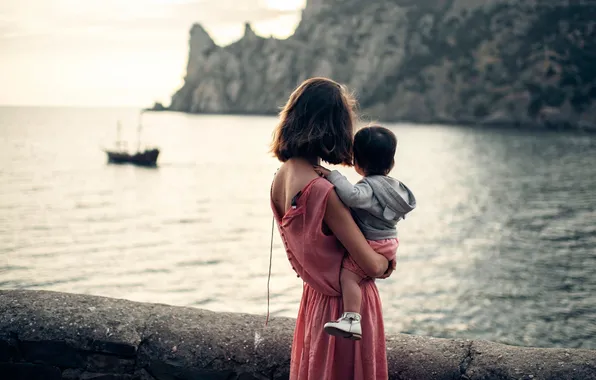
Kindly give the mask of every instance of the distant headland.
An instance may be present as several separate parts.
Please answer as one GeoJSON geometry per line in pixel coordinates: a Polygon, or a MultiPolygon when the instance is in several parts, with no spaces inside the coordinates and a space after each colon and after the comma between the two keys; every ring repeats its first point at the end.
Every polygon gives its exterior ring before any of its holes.
{"type": "MultiPolygon", "coordinates": [[[[184,84],[173,96],[168,110],[195,113],[276,114],[295,86],[308,77],[325,76],[346,84],[358,96],[361,113],[365,119],[427,123],[502,125],[539,128],[596,130],[596,67],[592,62],[596,49],[595,4],[558,3],[528,1],[470,0],[423,1],[399,0],[376,2],[326,0],[308,0],[295,34],[285,40],[259,37],[246,23],[244,37],[225,47],[217,46],[202,26],[196,24],[191,28],[188,64],[184,84]]],[[[154,110],[167,109],[157,103],[154,110]]]]}

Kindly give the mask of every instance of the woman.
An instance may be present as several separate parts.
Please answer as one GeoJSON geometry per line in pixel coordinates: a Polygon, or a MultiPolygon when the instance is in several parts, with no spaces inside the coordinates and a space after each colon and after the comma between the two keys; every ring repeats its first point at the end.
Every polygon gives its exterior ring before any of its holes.
{"type": "Polygon", "coordinates": [[[275,131],[272,151],[283,164],[274,179],[271,191],[271,205],[291,266],[304,281],[303,292],[292,345],[290,380],[384,380],[388,379],[385,340],[380,298],[374,280],[362,282],[362,340],[357,342],[331,336],[324,332],[323,325],[342,313],[340,274],[342,260],[346,250],[366,274],[373,278],[386,278],[392,273],[395,264],[373,251],[329,182],[318,176],[313,167],[323,161],[333,164],[352,165],[353,123],[355,102],[339,84],[324,78],[313,78],[304,82],[292,94],[280,115],[280,122],[275,131]]]}

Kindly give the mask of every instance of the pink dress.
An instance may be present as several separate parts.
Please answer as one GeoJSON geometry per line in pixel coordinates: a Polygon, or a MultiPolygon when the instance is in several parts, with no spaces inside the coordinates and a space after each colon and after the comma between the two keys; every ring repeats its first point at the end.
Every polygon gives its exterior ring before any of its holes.
{"type": "Polygon", "coordinates": [[[303,291],[294,334],[291,357],[290,380],[388,380],[388,373],[384,329],[381,302],[374,280],[365,280],[361,283],[362,297],[362,340],[356,341],[333,337],[324,332],[323,326],[326,322],[336,319],[342,312],[342,304],[340,282],[340,271],[345,250],[334,236],[323,234],[323,220],[329,195],[333,190],[333,185],[322,178],[316,178],[303,189],[297,201],[297,207],[289,209],[284,216],[278,215],[272,200],[271,204],[289,260],[294,270],[304,280],[303,291]]]}
{"type": "MultiPolygon", "coordinates": [[[[396,259],[396,252],[398,248],[399,244],[398,239],[394,238],[393,239],[375,240],[368,240],[369,245],[378,253],[382,255],[390,261],[396,259]]],[[[342,267],[358,275],[363,279],[369,278],[363,270],[362,270],[351,256],[347,255],[344,259],[342,267]]]]}

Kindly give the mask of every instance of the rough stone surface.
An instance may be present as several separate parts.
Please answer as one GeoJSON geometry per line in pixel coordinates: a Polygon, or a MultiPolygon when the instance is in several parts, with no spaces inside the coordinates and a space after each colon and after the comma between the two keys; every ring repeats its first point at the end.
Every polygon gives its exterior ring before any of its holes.
{"type": "MultiPolygon", "coordinates": [[[[18,379],[121,380],[248,380],[289,379],[289,359],[294,320],[287,318],[275,318],[264,328],[264,317],[232,313],[217,313],[198,309],[139,303],[109,298],[41,291],[0,291],[0,378],[8,380],[18,379]]],[[[596,380],[596,350],[548,349],[517,347],[481,341],[440,339],[407,335],[389,336],[387,341],[390,379],[460,379],[464,380],[481,379],[546,379],[550,380],[569,379],[596,380]]]]}
{"type": "Polygon", "coordinates": [[[462,362],[464,361],[468,354],[471,341],[457,340],[451,340],[428,337],[423,337],[407,335],[392,336],[387,338],[389,372],[394,375],[396,379],[406,378],[435,380],[458,379],[461,373],[460,368],[462,362]]]}
{"type": "MultiPolygon", "coordinates": [[[[83,297],[73,294],[50,292],[11,291],[0,293],[0,307],[3,312],[0,316],[0,335],[17,334],[26,354],[37,355],[61,355],[58,353],[42,353],[35,343],[43,342],[79,350],[134,357],[141,340],[144,320],[148,317],[147,306],[122,300],[98,297],[83,297]]],[[[65,359],[66,360],[82,360],[77,358],[65,359]]]]}
{"type": "Polygon", "coordinates": [[[191,28],[189,57],[184,86],[172,96],[170,110],[196,113],[214,113],[275,114],[294,88],[305,79],[314,76],[325,76],[346,84],[358,94],[364,118],[399,121],[521,125],[596,130],[596,71],[589,63],[596,48],[596,5],[591,2],[534,1],[522,0],[446,0],[442,1],[382,0],[308,0],[297,30],[288,40],[258,37],[247,24],[243,39],[225,47],[218,47],[199,24],[191,28]]]}
{"type": "Polygon", "coordinates": [[[545,349],[514,347],[485,341],[475,341],[471,346],[469,363],[465,371],[466,376],[472,379],[552,379],[569,380],[592,379],[596,378],[596,362],[595,351],[566,349],[545,349]]]}

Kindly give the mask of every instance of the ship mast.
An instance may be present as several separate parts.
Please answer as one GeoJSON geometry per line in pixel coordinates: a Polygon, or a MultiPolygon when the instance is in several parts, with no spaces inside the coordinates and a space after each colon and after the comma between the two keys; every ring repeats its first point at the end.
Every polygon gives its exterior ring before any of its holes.
{"type": "Polygon", "coordinates": [[[142,121],[142,119],[143,112],[142,110],[139,114],[138,126],[137,131],[137,152],[140,152],[141,142],[142,121]]]}
{"type": "Polygon", "coordinates": [[[116,147],[119,151],[120,150],[122,145],[121,136],[121,122],[119,119],[117,122],[117,134],[116,147]]]}

